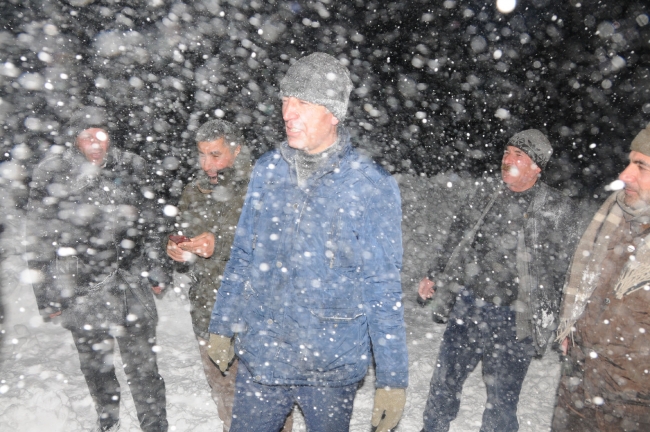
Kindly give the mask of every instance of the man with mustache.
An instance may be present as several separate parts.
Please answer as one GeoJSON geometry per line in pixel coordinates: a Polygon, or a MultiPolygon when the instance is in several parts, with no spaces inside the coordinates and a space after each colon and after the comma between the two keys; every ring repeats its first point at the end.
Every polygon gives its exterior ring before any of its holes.
{"type": "Polygon", "coordinates": [[[564,364],[552,426],[552,431],[650,431],[650,375],[649,371],[650,349],[650,236],[650,124],[632,140],[628,167],[618,176],[625,184],[625,188],[612,194],[596,214],[579,242],[569,273],[561,312],[558,339],[567,358],[564,364]]]}
{"type": "MultiPolygon", "coordinates": [[[[197,160],[201,170],[190,183],[185,186],[178,205],[179,213],[175,226],[177,230],[167,241],[166,250],[168,256],[178,263],[177,270],[189,270],[194,281],[189,290],[192,323],[197,340],[205,374],[225,432],[230,430],[238,360],[234,359],[229,369],[227,364],[216,365],[208,356],[208,328],[212,309],[225,267],[230,255],[231,246],[252,169],[250,151],[241,133],[234,124],[215,118],[203,124],[196,132],[197,160]]],[[[292,431],[293,417],[288,416],[283,432],[292,431]]]]}
{"type": "Polygon", "coordinates": [[[574,209],[569,199],[538,179],[548,162],[553,150],[546,136],[538,130],[530,129],[516,134],[508,141],[502,158],[501,181],[492,177],[476,180],[463,206],[449,211],[452,219],[445,244],[441,249],[428,276],[421,281],[418,291],[421,303],[431,298],[435,321],[448,321],[441,345],[424,414],[424,432],[447,431],[459,408],[463,382],[481,360],[488,395],[481,431],[509,432],[519,430],[516,412],[520,390],[532,357],[542,355],[556,327],[563,280],[576,235],[569,221],[574,209]]]}

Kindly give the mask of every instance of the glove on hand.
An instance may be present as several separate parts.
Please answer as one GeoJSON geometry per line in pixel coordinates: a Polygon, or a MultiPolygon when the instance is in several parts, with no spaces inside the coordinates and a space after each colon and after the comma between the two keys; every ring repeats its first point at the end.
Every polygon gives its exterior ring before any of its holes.
{"type": "Polygon", "coordinates": [[[222,373],[226,372],[230,363],[234,357],[234,347],[231,338],[216,334],[210,334],[208,345],[208,355],[218,366],[222,373]]]}
{"type": "Polygon", "coordinates": [[[397,425],[402,415],[406,400],[406,393],[404,388],[396,388],[392,389],[378,388],[375,394],[374,404],[372,418],[371,422],[372,426],[377,427],[376,432],[387,432],[397,425]]]}

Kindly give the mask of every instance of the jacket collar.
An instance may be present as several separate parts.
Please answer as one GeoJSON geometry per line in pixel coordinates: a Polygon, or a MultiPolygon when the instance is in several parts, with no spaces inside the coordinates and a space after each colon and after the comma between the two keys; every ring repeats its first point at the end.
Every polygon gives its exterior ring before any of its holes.
{"type": "MultiPolygon", "coordinates": [[[[311,184],[323,176],[340,168],[342,162],[352,150],[351,142],[349,133],[345,127],[339,125],[338,132],[338,137],[340,149],[330,156],[325,164],[314,173],[305,183],[311,184]]],[[[294,183],[297,183],[297,177],[295,165],[296,154],[300,151],[290,147],[287,141],[283,141],[280,146],[279,151],[282,157],[289,166],[291,178],[294,183]]]]}

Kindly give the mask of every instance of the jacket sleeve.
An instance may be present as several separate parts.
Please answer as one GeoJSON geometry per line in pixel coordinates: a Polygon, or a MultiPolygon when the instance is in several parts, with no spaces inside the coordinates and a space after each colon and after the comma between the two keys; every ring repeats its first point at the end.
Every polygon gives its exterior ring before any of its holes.
{"type": "MultiPolygon", "coordinates": [[[[176,217],[177,225],[171,230],[175,233],[180,230],[185,236],[192,237],[196,235],[191,227],[196,224],[192,221],[191,206],[191,190],[192,184],[188,183],[184,188],[178,204],[178,216],[176,217]]],[[[165,238],[165,246],[167,243],[167,238],[165,238]]]]}
{"type": "Polygon", "coordinates": [[[188,201],[187,197],[188,193],[188,185],[186,185],[183,190],[180,197],[177,207],[177,214],[170,223],[168,227],[166,234],[160,238],[160,244],[164,252],[167,257],[166,250],[170,234],[177,234],[178,231],[182,231],[185,232],[185,230],[181,227],[185,219],[184,216],[188,209],[188,201]]]}
{"type": "Polygon", "coordinates": [[[546,235],[543,243],[539,246],[541,250],[539,255],[541,263],[538,267],[540,274],[545,274],[551,278],[547,284],[554,313],[559,313],[559,307],[566,275],[572,257],[579,237],[581,224],[576,222],[577,207],[572,199],[556,196],[557,203],[553,206],[551,213],[557,218],[552,226],[543,227],[546,235]]]}
{"type": "Polygon", "coordinates": [[[172,260],[167,254],[167,245],[169,241],[169,235],[176,235],[179,231],[188,237],[192,237],[191,232],[191,228],[186,228],[184,224],[191,222],[189,214],[190,206],[190,189],[193,185],[189,182],[184,188],[181,194],[177,207],[177,214],[166,228],[166,232],[160,237],[160,244],[165,261],[170,273],[174,270],[181,273],[187,273],[190,267],[190,263],[183,263],[172,260]]]}
{"type": "Polygon", "coordinates": [[[40,163],[36,168],[30,185],[29,198],[26,208],[26,233],[26,258],[31,274],[32,286],[40,313],[45,316],[63,309],[67,296],[61,292],[55,282],[55,277],[53,270],[56,259],[56,246],[59,234],[66,231],[64,224],[57,216],[58,210],[58,201],[62,198],[52,195],[57,195],[57,182],[53,178],[57,171],[62,169],[63,162],[58,158],[40,163]],[[53,187],[48,187],[53,183],[53,187]]]}
{"type": "Polygon", "coordinates": [[[368,320],[368,326],[376,367],[376,387],[385,387],[404,388],[408,386],[408,363],[400,273],[402,262],[401,206],[399,189],[394,179],[387,176],[380,183],[368,200],[362,235],[360,242],[364,251],[363,288],[364,307],[368,320]]]}
{"type": "Polygon", "coordinates": [[[139,200],[135,204],[139,211],[139,220],[142,224],[141,229],[142,234],[140,240],[143,248],[142,253],[135,263],[131,263],[130,267],[138,267],[148,273],[149,282],[151,286],[166,286],[171,282],[172,261],[167,256],[165,250],[162,246],[162,240],[169,230],[168,221],[163,212],[164,202],[159,199],[159,195],[149,181],[144,180],[150,173],[148,166],[144,160],[138,156],[132,155],[132,166],[136,189],[140,193],[139,200]]]}
{"type": "Polygon", "coordinates": [[[576,244],[579,224],[575,221],[576,207],[572,200],[549,188],[548,205],[537,214],[530,222],[536,221],[527,231],[527,244],[533,258],[529,263],[531,272],[536,283],[532,286],[529,300],[532,313],[533,339],[538,356],[543,354],[549,341],[553,340],[555,331],[559,323],[559,313],[565,276],[576,244]],[[532,232],[539,233],[535,241],[532,232]]]}
{"type": "Polygon", "coordinates": [[[259,162],[253,172],[245,198],[231,250],[230,257],[225,269],[220,287],[217,292],[217,298],[214,305],[209,326],[209,333],[230,337],[242,330],[240,307],[242,306],[244,285],[249,278],[249,270],[253,254],[255,206],[258,201],[259,193],[263,185],[263,176],[258,172],[259,162]]]}

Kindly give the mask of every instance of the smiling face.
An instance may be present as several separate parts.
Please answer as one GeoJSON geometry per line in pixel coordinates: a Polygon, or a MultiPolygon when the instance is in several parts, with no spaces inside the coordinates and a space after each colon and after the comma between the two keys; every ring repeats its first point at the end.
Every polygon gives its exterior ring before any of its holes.
{"type": "Polygon", "coordinates": [[[104,129],[98,128],[91,128],[82,131],[76,138],[76,145],[89,162],[95,165],[102,165],[104,161],[106,154],[110,144],[108,134],[104,129]]]}
{"type": "Polygon", "coordinates": [[[218,184],[218,172],[234,166],[235,160],[241,149],[241,145],[234,148],[225,142],[224,138],[219,139],[207,142],[198,142],[197,144],[199,155],[199,164],[208,177],[211,184],[218,184]]]}
{"type": "Polygon", "coordinates": [[[332,145],[337,140],[337,126],[339,122],[337,118],[329,111],[324,106],[310,103],[293,97],[282,97],[282,112],[286,130],[288,145],[292,148],[303,151],[309,154],[314,154],[322,152],[332,145]]]}
{"type": "Polygon", "coordinates": [[[618,177],[625,183],[625,187],[624,191],[625,195],[624,200],[625,204],[634,209],[640,209],[650,205],[650,157],[636,151],[632,151],[629,156],[630,163],[618,177]]]}
{"type": "Polygon", "coordinates": [[[517,147],[511,146],[507,146],[503,154],[501,170],[503,180],[509,189],[515,192],[522,192],[531,188],[536,182],[540,174],[541,170],[526,153],[517,147]]]}

